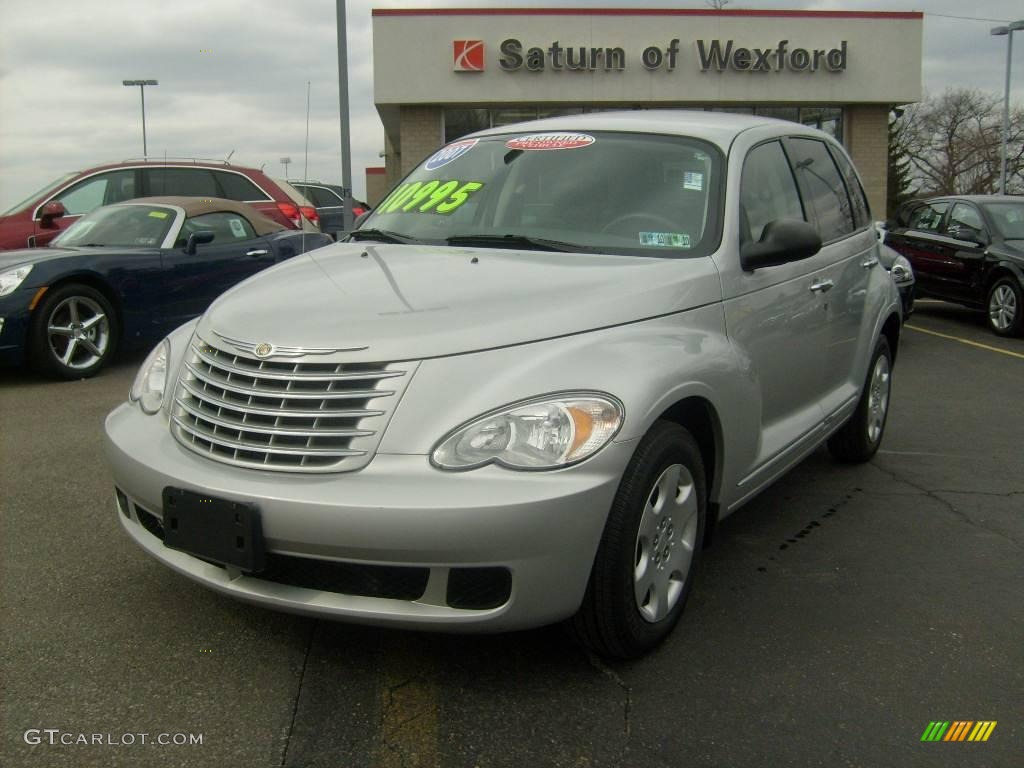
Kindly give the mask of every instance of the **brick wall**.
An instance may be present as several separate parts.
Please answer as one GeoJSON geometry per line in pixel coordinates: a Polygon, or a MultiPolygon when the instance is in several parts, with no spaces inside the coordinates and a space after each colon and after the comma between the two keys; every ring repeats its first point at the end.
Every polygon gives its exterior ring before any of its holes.
{"type": "Polygon", "coordinates": [[[410,171],[430,154],[443,145],[442,120],[442,111],[440,107],[426,106],[402,106],[400,113],[400,138],[401,146],[397,148],[400,155],[402,177],[410,171]]]}
{"type": "Polygon", "coordinates": [[[846,107],[844,117],[845,144],[862,179],[872,212],[872,216],[877,220],[886,218],[888,138],[888,108],[883,105],[858,105],[846,107]]]}

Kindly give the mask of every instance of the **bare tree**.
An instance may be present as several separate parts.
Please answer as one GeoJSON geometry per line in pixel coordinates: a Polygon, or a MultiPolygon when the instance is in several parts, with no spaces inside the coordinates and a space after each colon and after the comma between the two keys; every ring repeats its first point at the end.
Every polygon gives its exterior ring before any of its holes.
{"type": "Polygon", "coordinates": [[[706,4],[711,8],[717,10],[721,10],[725,8],[732,0],[706,0],[706,4]]]}
{"type": "MultiPolygon", "coordinates": [[[[1000,98],[978,90],[951,88],[938,97],[930,97],[906,108],[902,117],[901,144],[912,169],[911,175],[922,194],[990,194],[997,191],[1000,172],[1002,132],[1002,112],[1000,98]]],[[[1007,159],[1007,192],[1024,192],[1024,110],[1018,107],[1011,114],[1007,159]]]]}

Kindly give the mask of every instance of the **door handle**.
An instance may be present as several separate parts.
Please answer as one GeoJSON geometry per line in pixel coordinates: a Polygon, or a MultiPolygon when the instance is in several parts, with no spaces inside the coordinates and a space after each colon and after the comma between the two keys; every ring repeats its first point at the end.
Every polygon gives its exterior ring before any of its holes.
{"type": "Polygon", "coordinates": [[[245,255],[251,257],[263,256],[268,254],[268,250],[264,249],[254,249],[247,251],[245,255]]]}
{"type": "Polygon", "coordinates": [[[830,279],[824,279],[815,281],[811,284],[810,289],[813,292],[819,292],[824,293],[830,291],[834,286],[834,281],[830,279]]]}
{"type": "Polygon", "coordinates": [[[865,269],[869,269],[875,267],[879,262],[876,257],[870,257],[861,263],[860,266],[865,269]]]}

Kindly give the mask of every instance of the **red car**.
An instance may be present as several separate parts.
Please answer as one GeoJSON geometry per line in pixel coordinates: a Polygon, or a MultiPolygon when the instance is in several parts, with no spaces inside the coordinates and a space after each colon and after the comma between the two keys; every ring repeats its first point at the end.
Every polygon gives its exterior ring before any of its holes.
{"type": "Polygon", "coordinates": [[[81,216],[101,206],[142,197],[174,195],[207,198],[224,198],[247,203],[264,215],[291,229],[302,229],[302,215],[299,208],[277,184],[260,170],[216,161],[149,159],[108,164],[65,175],[0,215],[0,250],[46,245],[81,216]]]}

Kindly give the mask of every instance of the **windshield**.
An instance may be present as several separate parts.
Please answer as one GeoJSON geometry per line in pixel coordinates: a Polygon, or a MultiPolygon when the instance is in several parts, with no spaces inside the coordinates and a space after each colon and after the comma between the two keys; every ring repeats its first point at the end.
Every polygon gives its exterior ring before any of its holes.
{"type": "Polygon", "coordinates": [[[401,242],[446,243],[516,248],[539,247],[544,249],[654,256],[692,256],[709,254],[717,244],[722,159],[718,150],[697,139],[643,134],[595,132],[574,133],[513,134],[455,141],[432,155],[402,182],[374,211],[355,234],[355,240],[378,237],[401,242]]]}
{"type": "Polygon", "coordinates": [[[991,218],[998,233],[1006,240],[1024,240],[1024,201],[1020,202],[1009,202],[987,203],[983,206],[991,218]]]}
{"type": "Polygon", "coordinates": [[[2,213],[0,216],[10,215],[20,211],[36,201],[50,194],[51,192],[79,174],[76,172],[68,173],[29,196],[2,213]]]}
{"type": "Polygon", "coordinates": [[[160,247],[176,217],[175,209],[162,206],[133,204],[108,206],[96,210],[80,219],[51,243],[54,247],[107,246],[130,247],[160,247]]]}

